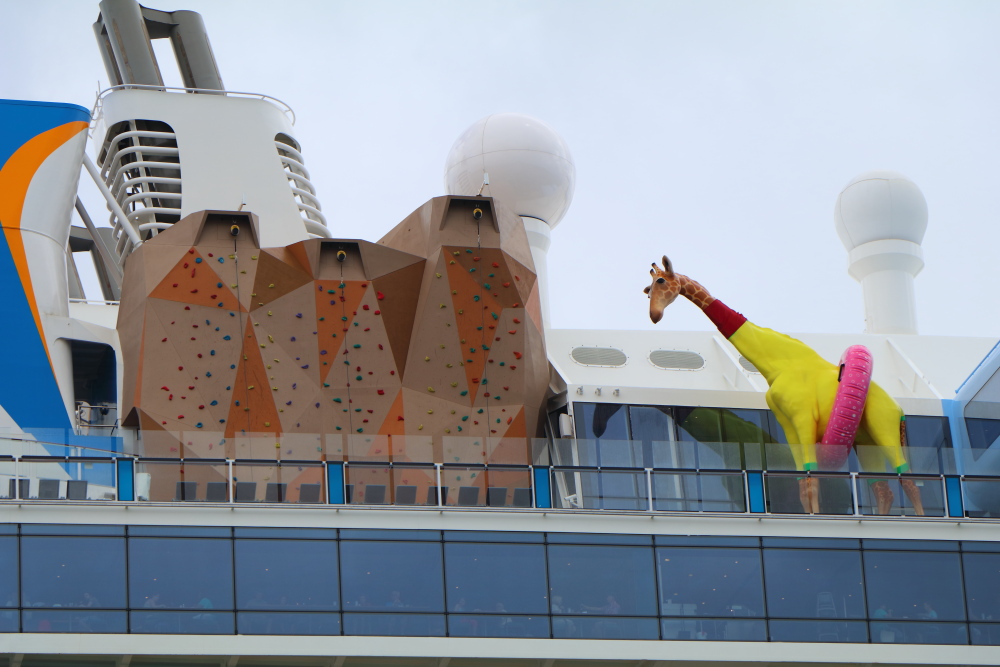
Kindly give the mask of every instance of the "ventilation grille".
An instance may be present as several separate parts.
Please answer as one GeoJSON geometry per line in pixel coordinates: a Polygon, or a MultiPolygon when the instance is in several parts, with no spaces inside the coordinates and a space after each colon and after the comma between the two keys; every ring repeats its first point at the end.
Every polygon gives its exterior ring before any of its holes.
{"type": "Polygon", "coordinates": [[[654,350],[649,355],[649,360],[653,365],[663,369],[676,370],[698,370],[704,367],[705,361],[703,357],[695,352],[676,350],[654,350]]]}
{"type": "Polygon", "coordinates": [[[110,218],[120,266],[133,248],[123,226],[127,224],[137,228],[141,238],[148,239],[180,220],[182,194],[181,167],[175,133],[169,125],[160,121],[137,119],[118,123],[110,128],[100,151],[98,165],[106,185],[129,220],[121,220],[112,212],[110,218]]]}
{"type": "Polygon", "coordinates": [[[316,196],[316,191],[310,180],[310,175],[304,165],[304,160],[297,142],[286,134],[280,133],[275,136],[275,145],[294,199],[304,222],[308,233],[313,237],[330,237],[327,227],[327,222],[321,211],[321,206],[316,196]]]}
{"type": "Polygon", "coordinates": [[[617,367],[624,366],[627,362],[627,357],[623,351],[614,348],[594,347],[577,347],[572,350],[571,356],[576,363],[587,366],[617,367]]]}
{"type": "Polygon", "coordinates": [[[742,367],[749,372],[754,373],[760,374],[760,371],[747,359],[741,355],[739,359],[739,362],[742,367]]]}

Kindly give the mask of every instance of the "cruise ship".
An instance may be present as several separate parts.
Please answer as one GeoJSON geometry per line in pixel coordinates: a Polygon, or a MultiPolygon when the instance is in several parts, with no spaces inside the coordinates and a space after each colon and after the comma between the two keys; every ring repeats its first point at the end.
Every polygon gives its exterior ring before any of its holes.
{"type": "MultiPolygon", "coordinates": [[[[707,312],[703,331],[559,330],[549,326],[546,251],[573,198],[575,168],[569,147],[546,122],[516,113],[491,114],[458,134],[444,169],[446,194],[421,203],[381,239],[340,238],[347,225],[328,225],[289,106],[265,94],[226,91],[202,19],[196,12],[151,10],[131,0],[100,0],[93,29],[111,85],[90,105],[0,99],[0,270],[6,353],[0,361],[0,660],[11,667],[70,665],[534,666],[689,665],[1000,665],[1000,343],[997,338],[921,337],[915,325],[913,278],[920,271],[928,208],[916,183],[893,171],[865,172],[847,183],[833,214],[865,298],[865,333],[783,336],[744,321],[652,249],[653,267],[622,267],[650,286],[653,321],[679,292],[707,312]],[[738,337],[751,328],[807,354],[829,377],[845,350],[863,344],[873,360],[867,415],[840,460],[802,434],[801,421],[773,401],[774,361],[738,337]],[[903,413],[898,443],[863,437],[876,394],[903,413]],[[152,45],[170,39],[184,87],[165,86],[152,45]],[[103,210],[89,210],[77,193],[81,178],[91,178],[103,197],[103,210]],[[103,299],[88,299],[80,275],[93,264],[103,299]]],[[[820,382],[804,371],[793,399],[818,398],[820,382]]]]}

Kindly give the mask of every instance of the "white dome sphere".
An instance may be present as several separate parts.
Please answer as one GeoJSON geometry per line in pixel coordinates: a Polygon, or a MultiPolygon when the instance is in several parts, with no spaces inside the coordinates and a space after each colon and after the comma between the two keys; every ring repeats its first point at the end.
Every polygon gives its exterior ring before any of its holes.
{"type": "Polygon", "coordinates": [[[904,175],[897,172],[886,170],[864,172],[850,181],[842,190],[837,199],[834,214],[837,232],[845,246],[849,251],[865,243],[878,240],[896,239],[910,241],[917,244],[921,243],[927,228],[928,214],[926,201],[919,187],[904,175]]]}
{"type": "Polygon", "coordinates": [[[448,195],[476,195],[482,186],[484,173],[488,174],[490,183],[483,190],[483,194],[492,196],[519,215],[541,219],[553,228],[563,218],[571,203],[575,187],[575,166],[567,144],[547,123],[529,116],[515,113],[496,113],[479,120],[462,133],[450,150],[445,167],[445,185],[448,195]]]}

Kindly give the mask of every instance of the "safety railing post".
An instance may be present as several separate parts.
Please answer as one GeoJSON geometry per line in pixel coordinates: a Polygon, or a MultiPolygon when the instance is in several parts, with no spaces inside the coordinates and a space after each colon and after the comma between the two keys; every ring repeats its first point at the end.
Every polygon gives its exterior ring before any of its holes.
{"type": "Polygon", "coordinates": [[[654,510],[653,490],[652,479],[652,468],[645,468],[645,476],[647,495],[648,512],[653,512],[654,510]]]}

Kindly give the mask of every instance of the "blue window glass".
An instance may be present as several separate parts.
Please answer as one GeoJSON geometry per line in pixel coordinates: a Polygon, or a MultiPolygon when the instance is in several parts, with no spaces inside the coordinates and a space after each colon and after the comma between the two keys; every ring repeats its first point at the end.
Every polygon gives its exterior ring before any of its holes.
{"type": "Polygon", "coordinates": [[[26,537],[21,539],[21,579],[22,607],[48,607],[125,608],[125,538],[83,537],[26,537]]]}
{"type": "Polygon", "coordinates": [[[443,615],[434,614],[344,613],[343,623],[345,635],[407,636],[445,636],[445,619],[443,615]]]}
{"type": "Polygon", "coordinates": [[[995,620],[1000,621],[1000,553],[963,553],[965,588],[968,599],[968,612],[970,621],[982,621],[995,620]]]}
{"type": "Polygon", "coordinates": [[[200,610],[195,612],[189,611],[133,611],[130,615],[130,625],[132,633],[148,634],[235,634],[235,621],[233,612],[223,612],[200,610]]]}
{"type": "Polygon", "coordinates": [[[449,635],[463,637],[508,637],[549,638],[549,620],[547,616],[518,616],[494,615],[488,616],[478,615],[450,614],[448,618],[449,635]]]}
{"type": "Polygon", "coordinates": [[[238,634],[255,635],[300,635],[331,636],[340,635],[340,618],[338,613],[312,613],[294,612],[290,613],[272,612],[238,612],[237,617],[238,634]]]}
{"type": "Polygon", "coordinates": [[[763,585],[759,549],[658,548],[656,557],[660,575],[660,589],[661,615],[668,616],[764,617],[763,585]]]}
{"type": "Polygon", "coordinates": [[[720,619],[704,618],[670,618],[662,620],[662,638],[666,640],[693,640],[730,641],[766,641],[766,628],[764,620],[739,620],[731,618],[720,619]]]}
{"type": "Polygon", "coordinates": [[[859,551],[829,551],[806,549],[764,549],[764,565],[768,616],[782,618],[849,618],[862,619],[866,617],[864,597],[861,555],[859,551]]]}
{"type": "Polygon", "coordinates": [[[588,403],[574,403],[577,436],[582,439],[594,439],[599,438],[623,441],[629,439],[629,434],[625,406],[620,404],[588,403]]]}
{"type": "Polygon", "coordinates": [[[339,608],[337,546],[335,541],[305,540],[242,540],[236,539],[235,547],[237,607],[242,610],[335,610],[339,608]]]}
{"type": "Polygon", "coordinates": [[[57,633],[82,633],[121,634],[127,632],[126,611],[102,611],[88,610],[25,610],[24,615],[24,632],[57,633]]]}
{"type": "Polygon", "coordinates": [[[445,553],[448,610],[454,612],[512,614],[546,614],[548,608],[545,566],[545,554],[543,545],[447,543],[445,553]]]}
{"type": "Polygon", "coordinates": [[[659,639],[658,621],[654,618],[642,618],[618,616],[587,616],[557,617],[553,619],[553,638],[614,639],[627,639],[650,640],[659,639]]]}
{"type": "Polygon", "coordinates": [[[1000,624],[975,623],[970,625],[971,643],[975,645],[981,645],[1000,646],[1000,624]]]}
{"type": "Polygon", "coordinates": [[[20,616],[18,611],[15,609],[5,609],[0,612],[0,632],[7,633],[15,633],[19,631],[20,616]]]}
{"type": "MultiPolygon", "coordinates": [[[[866,590],[869,614],[872,619],[898,619],[965,620],[965,610],[959,553],[942,552],[864,551],[866,590]]],[[[878,640],[873,629],[873,642],[878,640]]]]}
{"type": "Polygon", "coordinates": [[[770,641],[779,642],[867,643],[868,639],[867,624],[863,621],[816,621],[810,620],[798,621],[772,620],[768,624],[770,636],[770,641]]]}
{"type": "Polygon", "coordinates": [[[918,622],[889,622],[872,620],[871,625],[871,643],[922,644],[936,644],[959,645],[968,643],[967,627],[964,623],[918,622]]]}
{"type": "MultiPolygon", "coordinates": [[[[209,610],[233,609],[232,542],[225,539],[182,539],[131,538],[129,546],[129,575],[130,607],[134,609],[198,609],[206,623],[192,627],[208,626],[209,610]]],[[[167,625],[175,624],[186,625],[188,616],[182,614],[163,618],[180,620],[167,621],[167,625]]],[[[233,623],[231,617],[229,621],[213,621],[213,625],[228,623],[231,628],[233,623]]]]}
{"type": "Polygon", "coordinates": [[[646,616],[656,614],[655,583],[651,548],[620,546],[562,546],[550,545],[548,549],[551,611],[555,614],[582,614],[646,616]]]}
{"type": "MultiPolygon", "coordinates": [[[[341,577],[344,609],[389,612],[403,610],[426,612],[444,612],[443,574],[441,544],[435,542],[341,541],[341,577]]],[[[350,634],[369,634],[362,632],[350,632],[351,626],[345,617],[345,633],[350,634]]]]}
{"type": "Polygon", "coordinates": [[[18,546],[16,537],[2,537],[0,541],[0,606],[7,608],[19,606],[18,579],[18,546]]]}

